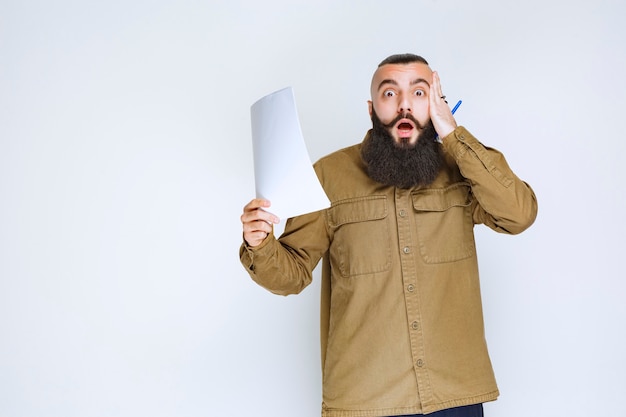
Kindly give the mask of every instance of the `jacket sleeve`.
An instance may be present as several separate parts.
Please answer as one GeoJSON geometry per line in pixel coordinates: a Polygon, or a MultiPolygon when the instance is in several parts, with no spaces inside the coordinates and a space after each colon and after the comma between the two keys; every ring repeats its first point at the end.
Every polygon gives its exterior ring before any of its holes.
{"type": "Polygon", "coordinates": [[[326,212],[324,210],[288,219],[282,236],[277,240],[271,233],[258,247],[249,247],[245,242],[241,245],[239,253],[241,262],[253,280],[259,285],[273,293],[281,295],[298,294],[311,283],[313,270],[323,255],[328,250],[329,240],[326,225],[326,212]]]}
{"type": "Polygon", "coordinates": [[[535,220],[538,208],[536,197],[531,187],[515,175],[508,165],[503,155],[498,151],[483,145],[463,127],[459,126],[443,140],[445,151],[452,155],[456,162],[463,177],[470,182],[473,194],[477,203],[473,211],[474,223],[482,223],[496,231],[509,234],[516,234],[520,233],[532,225],[535,220]]]}

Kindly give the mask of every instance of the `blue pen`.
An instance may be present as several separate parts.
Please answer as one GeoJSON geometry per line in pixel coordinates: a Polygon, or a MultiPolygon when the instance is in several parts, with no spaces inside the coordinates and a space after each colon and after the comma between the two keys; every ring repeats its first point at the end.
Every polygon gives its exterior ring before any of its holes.
{"type": "Polygon", "coordinates": [[[462,102],[462,100],[459,100],[451,111],[452,114],[454,115],[454,114],[461,104],[462,102]]]}

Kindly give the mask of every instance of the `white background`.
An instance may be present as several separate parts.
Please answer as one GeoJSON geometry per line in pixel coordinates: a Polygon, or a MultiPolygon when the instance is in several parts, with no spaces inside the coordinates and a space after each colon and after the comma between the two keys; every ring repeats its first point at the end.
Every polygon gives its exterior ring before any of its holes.
{"type": "Polygon", "coordinates": [[[305,139],[313,159],[361,140],[370,123],[367,113],[370,77],[378,62],[394,52],[421,53],[441,75],[445,92],[450,100],[464,99],[456,119],[486,144],[503,151],[514,170],[536,190],[540,209],[536,225],[518,237],[499,235],[479,225],[477,232],[487,335],[502,397],[485,408],[489,417],[623,415],[626,372],[624,249],[626,194],[624,190],[626,82],[626,5],[622,0],[570,1],[529,0],[513,2],[445,0],[353,1],[133,0],[87,1],[4,0],[0,2],[0,417],[38,416],[318,416],[321,402],[318,327],[319,279],[299,296],[275,297],[252,282],[238,262],[241,208],[254,195],[249,106],[261,96],[289,85],[294,88],[305,139]]]}

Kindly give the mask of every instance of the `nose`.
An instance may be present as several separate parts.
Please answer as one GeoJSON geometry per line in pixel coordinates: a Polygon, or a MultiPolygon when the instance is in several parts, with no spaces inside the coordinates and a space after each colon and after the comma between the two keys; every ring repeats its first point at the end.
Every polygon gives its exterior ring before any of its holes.
{"type": "Polygon", "coordinates": [[[410,101],[406,95],[402,95],[399,100],[398,107],[398,113],[400,114],[407,113],[411,113],[411,105],[410,101]]]}

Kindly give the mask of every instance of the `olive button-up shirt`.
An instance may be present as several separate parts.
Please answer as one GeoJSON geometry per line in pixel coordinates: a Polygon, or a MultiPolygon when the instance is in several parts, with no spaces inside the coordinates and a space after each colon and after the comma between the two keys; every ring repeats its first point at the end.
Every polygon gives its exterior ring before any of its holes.
{"type": "Polygon", "coordinates": [[[437,179],[429,186],[402,189],[377,183],[369,178],[360,155],[361,144],[343,149],[323,158],[315,164],[317,174],[331,202],[331,208],[289,219],[280,240],[270,236],[258,247],[241,246],[240,256],[252,279],[270,291],[284,295],[298,293],[311,282],[313,269],[322,258],[321,336],[323,383],[322,417],[369,417],[423,413],[494,400],[498,393],[485,339],[478,270],[473,228],[475,224],[484,224],[498,232],[516,234],[530,226],[536,217],[537,203],[532,189],[512,172],[501,153],[484,146],[462,126],[443,139],[445,163],[437,179]]]}

